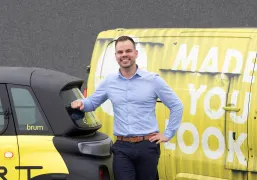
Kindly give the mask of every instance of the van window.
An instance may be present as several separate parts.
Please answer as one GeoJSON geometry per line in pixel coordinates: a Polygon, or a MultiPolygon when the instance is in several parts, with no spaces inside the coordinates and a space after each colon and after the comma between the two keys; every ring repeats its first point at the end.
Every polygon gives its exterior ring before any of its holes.
{"type": "Polygon", "coordinates": [[[84,97],[80,90],[77,88],[70,88],[72,89],[68,89],[61,91],[60,95],[67,110],[70,116],[70,117],[78,126],[88,128],[86,127],[93,128],[97,127],[102,124],[101,123],[96,117],[94,113],[95,112],[87,112],[85,113],[81,111],[72,109],[70,107],[71,102],[72,102],[75,100],[80,99],[84,97]]]}
{"type": "Polygon", "coordinates": [[[28,89],[24,88],[16,88],[12,87],[11,89],[11,93],[14,105],[14,109],[15,111],[18,124],[18,129],[22,131],[35,131],[39,133],[40,135],[40,131],[47,131],[49,127],[47,127],[44,119],[31,94],[28,89]]]}

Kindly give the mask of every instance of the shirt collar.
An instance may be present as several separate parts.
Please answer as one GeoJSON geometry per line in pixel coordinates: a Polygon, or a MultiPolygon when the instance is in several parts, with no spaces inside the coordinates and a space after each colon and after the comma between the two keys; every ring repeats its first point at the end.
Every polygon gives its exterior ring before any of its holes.
{"type": "MultiPolygon", "coordinates": [[[[138,64],[137,66],[136,64],[137,70],[134,75],[129,79],[131,79],[137,75],[140,77],[142,77],[144,73],[143,72],[142,70],[138,68],[138,64]]],[[[121,73],[119,69],[118,73],[118,77],[120,77],[126,79],[121,73]]]]}

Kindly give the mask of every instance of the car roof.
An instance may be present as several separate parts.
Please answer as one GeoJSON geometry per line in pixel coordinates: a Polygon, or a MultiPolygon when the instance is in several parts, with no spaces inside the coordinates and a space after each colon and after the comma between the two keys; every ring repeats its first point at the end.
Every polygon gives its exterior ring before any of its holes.
{"type": "Polygon", "coordinates": [[[32,86],[36,88],[47,88],[52,87],[50,89],[54,90],[54,88],[57,92],[63,87],[70,83],[75,82],[81,84],[83,83],[83,80],[65,73],[49,69],[33,67],[9,67],[1,66],[0,69],[0,83],[5,84],[12,84],[28,86],[32,86]]]}
{"type": "Polygon", "coordinates": [[[12,84],[16,84],[30,86],[30,79],[32,72],[39,68],[21,67],[2,67],[4,66],[0,67],[0,83],[12,84]]]}

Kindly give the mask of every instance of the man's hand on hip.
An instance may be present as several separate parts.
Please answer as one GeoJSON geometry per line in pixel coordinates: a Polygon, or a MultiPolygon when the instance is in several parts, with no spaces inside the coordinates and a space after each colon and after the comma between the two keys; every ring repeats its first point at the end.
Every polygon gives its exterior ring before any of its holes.
{"type": "Polygon", "coordinates": [[[162,142],[167,142],[168,140],[168,139],[164,134],[158,133],[154,133],[154,135],[148,140],[152,142],[157,141],[156,144],[158,144],[162,142]]]}
{"type": "Polygon", "coordinates": [[[75,109],[83,110],[84,109],[84,105],[82,101],[80,100],[76,100],[72,102],[71,105],[72,108],[75,109]]]}

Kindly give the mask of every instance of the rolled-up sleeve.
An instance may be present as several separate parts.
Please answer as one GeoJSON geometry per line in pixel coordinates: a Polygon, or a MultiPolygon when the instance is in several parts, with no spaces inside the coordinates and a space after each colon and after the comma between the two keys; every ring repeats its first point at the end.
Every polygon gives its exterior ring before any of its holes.
{"type": "Polygon", "coordinates": [[[92,95],[86,98],[81,99],[84,105],[84,111],[87,112],[93,111],[103,103],[107,100],[108,96],[107,95],[107,78],[103,80],[92,95]]]}
{"type": "Polygon", "coordinates": [[[177,95],[175,93],[159,75],[156,75],[155,78],[155,91],[158,98],[168,107],[170,111],[170,115],[168,124],[164,132],[164,135],[170,140],[175,134],[179,127],[181,123],[183,111],[183,105],[181,101],[177,95]]]}

